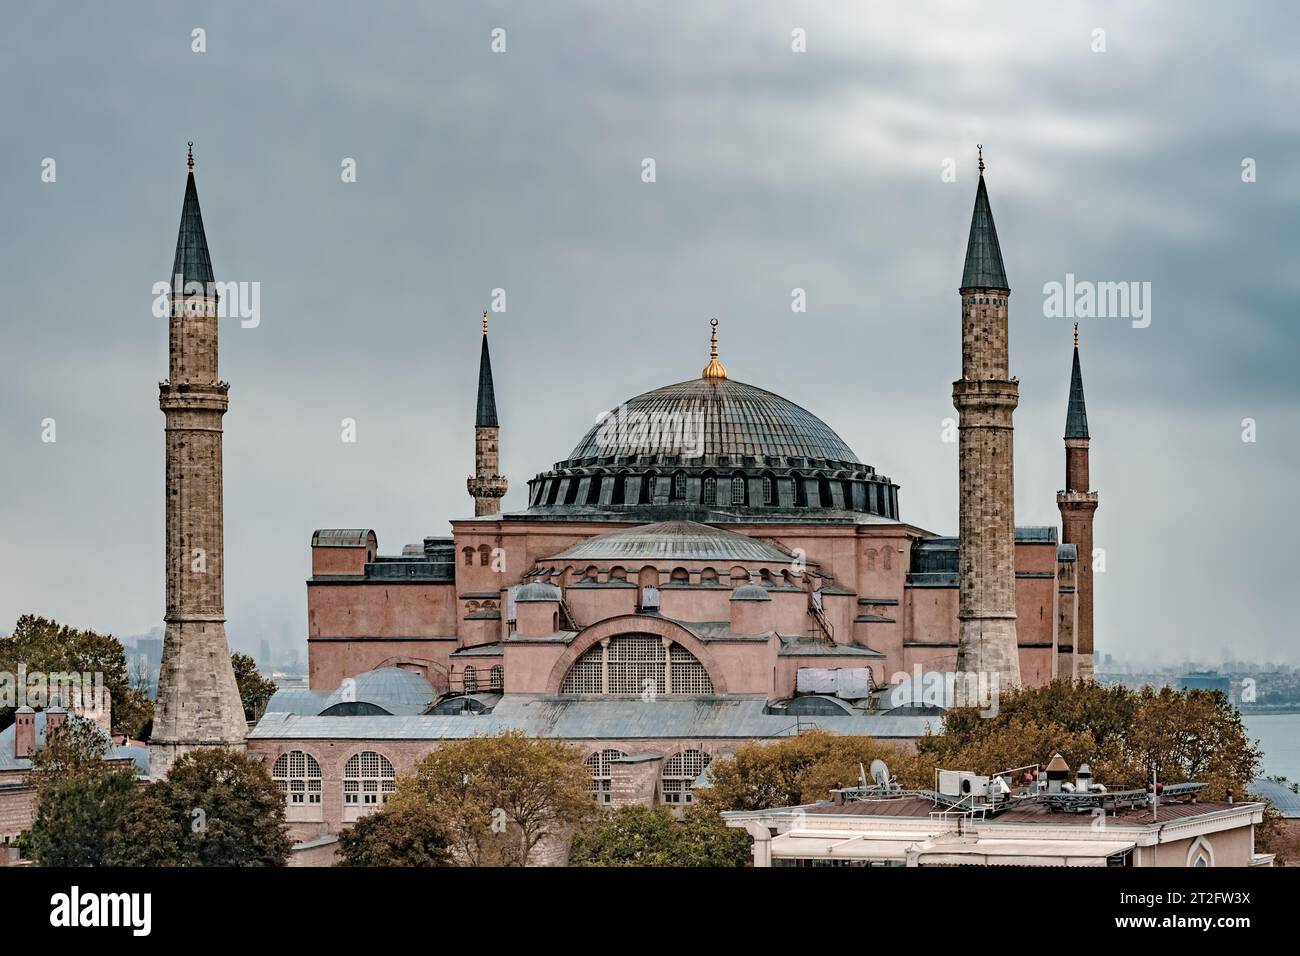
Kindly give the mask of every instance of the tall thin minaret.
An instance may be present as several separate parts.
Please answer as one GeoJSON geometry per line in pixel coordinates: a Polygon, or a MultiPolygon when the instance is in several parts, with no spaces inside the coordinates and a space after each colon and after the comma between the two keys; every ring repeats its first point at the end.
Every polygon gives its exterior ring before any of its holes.
{"type": "Polygon", "coordinates": [[[150,749],[150,773],[155,779],[164,775],[178,755],[200,747],[243,747],[247,727],[225,635],[222,461],[222,418],[228,406],[228,384],[218,379],[217,354],[218,301],[196,188],[191,142],[187,181],[172,273],[169,325],[169,380],[160,383],[160,406],[165,415],[166,628],[150,749]]]}
{"type": "Polygon", "coordinates": [[[960,292],[962,313],[962,378],[953,385],[953,400],[959,415],[959,580],[960,584],[957,671],[998,678],[1000,689],[1020,686],[1020,673],[1016,623],[1014,550],[1015,545],[1012,414],[1018,403],[1018,381],[1008,376],[1008,300],[1010,292],[986,188],[981,145],[978,184],[960,292]]]}
{"type": "Polygon", "coordinates": [[[482,338],[475,426],[475,475],[467,480],[467,488],[475,503],[475,517],[500,514],[500,499],[507,493],[508,481],[500,474],[499,459],[499,426],[496,408],[488,342],[488,314],[485,310],[482,321],[482,338]]]}
{"type": "Polygon", "coordinates": [[[1075,641],[1075,678],[1082,680],[1093,680],[1093,522],[1098,503],[1098,494],[1090,490],[1089,461],[1090,439],[1080,364],[1078,327],[1075,323],[1073,360],[1064,437],[1066,466],[1066,489],[1057,493],[1057,500],[1062,519],[1062,542],[1075,544],[1077,548],[1076,590],[1078,611],[1075,641]]]}

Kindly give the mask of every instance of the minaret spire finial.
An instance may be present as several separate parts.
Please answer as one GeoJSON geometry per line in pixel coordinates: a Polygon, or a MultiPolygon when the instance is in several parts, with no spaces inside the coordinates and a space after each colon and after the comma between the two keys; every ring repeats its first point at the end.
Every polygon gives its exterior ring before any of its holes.
{"type": "Polygon", "coordinates": [[[192,172],[194,168],[193,145],[193,141],[189,141],[187,145],[188,146],[187,165],[190,172],[192,172]]]}
{"type": "Polygon", "coordinates": [[[1079,323],[1075,321],[1074,326],[1074,348],[1077,350],[1079,346],[1079,323]]]}
{"type": "Polygon", "coordinates": [[[488,312],[485,310],[482,315],[482,332],[484,336],[488,336],[488,312]]]}
{"type": "Polygon", "coordinates": [[[978,163],[979,174],[982,178],[985,168],[985,164],[982,155],[982,144],[977,144],[977,148],[979,156],[978,163]]]}
{"type": "Polygon", "coordinates": [[[727,370],[718,359],[717,332],[718,321],[715,316],[711,321],[711,334],[710,361],[703,370],[701,377],[707,380],[721,380],[727,378],[727,370]]]}

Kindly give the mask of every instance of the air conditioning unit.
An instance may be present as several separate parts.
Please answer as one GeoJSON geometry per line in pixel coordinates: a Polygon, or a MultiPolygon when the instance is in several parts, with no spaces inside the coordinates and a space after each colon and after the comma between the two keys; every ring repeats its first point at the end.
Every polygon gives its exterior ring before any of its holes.
{"type": "Polygon", "coordinates": [[[965,771],[939,770],[939,793],[945,796],[961,798],[973,794],[982,797],[987,796],[990,777],[965,771]]]}

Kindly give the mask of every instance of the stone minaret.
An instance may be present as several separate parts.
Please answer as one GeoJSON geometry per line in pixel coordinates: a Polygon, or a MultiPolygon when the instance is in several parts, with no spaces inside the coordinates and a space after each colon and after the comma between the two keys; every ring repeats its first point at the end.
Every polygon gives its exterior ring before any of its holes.
{"type": "Polygon", "coordinates": [[[499,473],[499,426],[495,401],[488,340],[488,313],[484,311],[475,426],[475,475],[467,480],[468,492],[475,500],[475,517],[500,514],[500,499],[505,495],[508,485],[506,478],[499,473]]]}
{"type": "Polygon", "coordinates": [[[1099,496],[1089,488],[1089,433],[1079,357],[1078,327],[1076,322],[1072,369],[1065,430],[1066,489],[1057,493],[1057,501],[1062,519],[1062,542],[1075,544],[1077,548],[1076,590],[1078,611],[1075,641],[1075,678],[1090,681],[1093,677],[1093,522],[1099,496]]]}
{"type": "Polygon", "coordinates": [[[1008,305],[1009,289],[984,179],[981,147],[979,178],[960,293],[962,313],[962,378],[953,385],[953,400],[959,415],[959,578],[960,582],[958,672],[996,676],[1003,690],[1020,684],[1016,620],[1014,551],[1013,412],[1018,403],[1018,383],[1008,372],[1008,305]]]}
{"type": "Polygon", "coordinates": [[[160,406],[165,415],[166,628],[150,749],[150,771],[153,778],[163,777],[177,756],[195,748],[216,746],[242,748],[247,726],[230,659],[224,624],[222,444],[222,418],[228,406],[228,384],[218,379],[217,354],[218,302],[197,193],[191,150],[187,182],[173,268],[169,326],[169,379],[160,384],[160,406]]]}

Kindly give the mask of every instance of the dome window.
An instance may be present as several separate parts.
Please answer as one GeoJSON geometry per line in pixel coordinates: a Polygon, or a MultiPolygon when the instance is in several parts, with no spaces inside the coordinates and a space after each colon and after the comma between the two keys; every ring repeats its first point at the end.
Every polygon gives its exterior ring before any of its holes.
{"type": "Polygon", "coordinates": [[[717,504],[717,488],[716,479],[711,476],[704,479],[703,488],[703,504],[713,506],[717,504]]]}
{"type": "Polygon", "coordinates": [[[737,475],[732,478],[731,485],[731,505],[743,505],[746,501],[746,483],[744,477],[737,475]]]}
{"type": "Polygon", "coordinates": [[[680,500],[686,498],[686,474],[683,472],[676,472],[673,477],[673,498],[680,500]]]}
{"type": "Polygon", "coordinates": [[[771,505],[773,502],[773,482],[771,477],[765,476],[762,480],[763,505],[771,505]]]}

